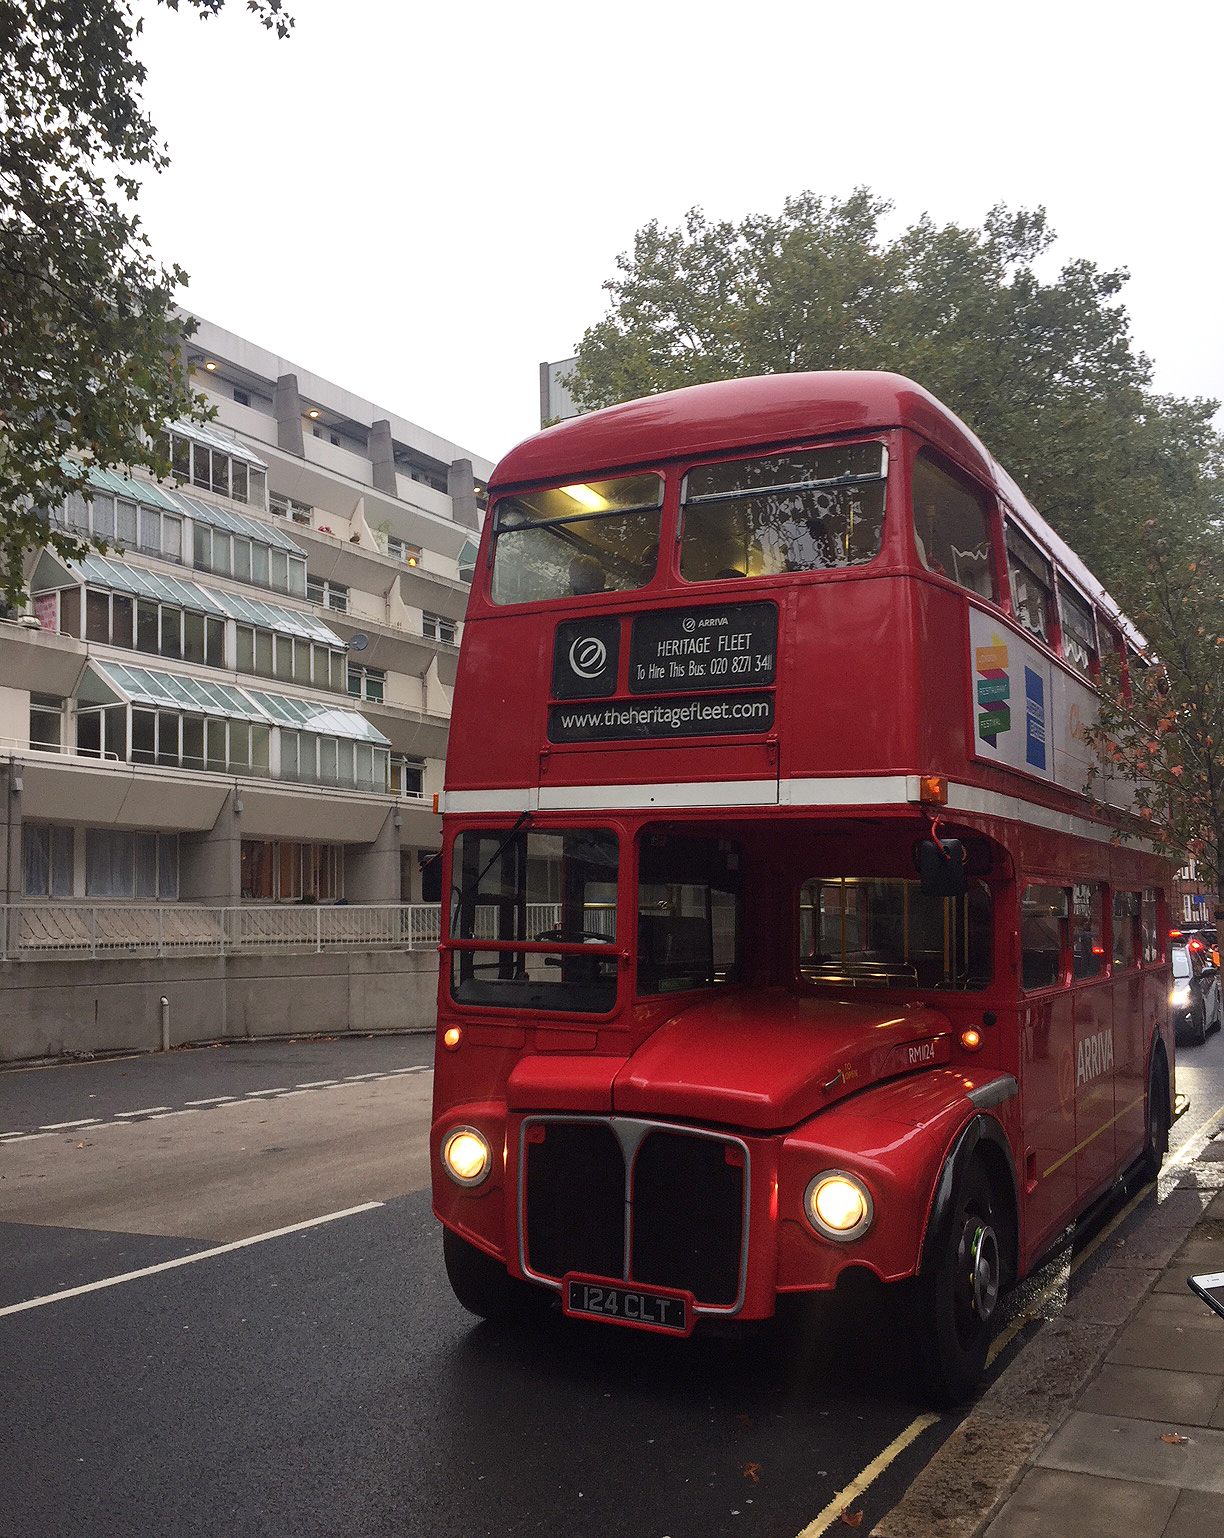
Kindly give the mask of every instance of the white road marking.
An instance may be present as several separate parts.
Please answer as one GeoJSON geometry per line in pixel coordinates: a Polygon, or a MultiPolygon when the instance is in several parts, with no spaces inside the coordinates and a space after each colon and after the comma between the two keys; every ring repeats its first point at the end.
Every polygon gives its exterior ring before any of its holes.
{"type": "Polygon", "coordinates": [[[158,1119],[187,1113],[202,1108],[218,1108],[245,1103],[258,1098],[286,1098],[318,1089],[387,1080],[398,1076],[432,1072],[432,1063],[394,1070],[350,1076],[342,1080],[312,1081],[291,1087],[283,1086],[245,1092],[245,1096],[227,1095],[185,1101],[181,1107],[154,1107],[111,1113],[116,1119],[107,1121],[102,1118],[92,1118],[55,1124],[45,1124],[36,1132],[17,1131],[0,1132],[0,1145],[18,1141],[25,1141],[87,1127],[103,1129],[135,1125],[138,1118],[158,1119]]]}
{"type": "Polygon", "coordinates": [[[820,1538],[851,1504],[863,1493],[885,1468],[928,1427],[939,1421],[940,1415],[928,1413],[917,1417],[848,1485],[839,1491],[815,1519],[801,1530],[797,1538],[820,1538]]]}
{"type": "Polygon", "coordinates": [[[378,1201],[371,1201],[360,1205],[214,1247],[156,1265],[120,1274],[91,1283],[0,1308],[0,1318],[115,1286],[236,1251],[261,1243],[379,1208],[385,1204],[378,1201]]]}

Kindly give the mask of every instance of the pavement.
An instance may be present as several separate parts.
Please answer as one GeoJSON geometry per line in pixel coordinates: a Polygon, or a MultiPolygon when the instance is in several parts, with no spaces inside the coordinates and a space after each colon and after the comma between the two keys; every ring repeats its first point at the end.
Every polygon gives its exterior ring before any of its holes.
{"type": "Polygon", "coordinates": [[[892,1511],[872,1529],[873,1538],[1220,1538],[1224,1533],[1224,1320],[1188,1289],[1187,1276],[1224,1271],[1224,1130],[1216,1127],[1189,1162],[1181,1154],[1162,1171],[1159,1202],[1150,1187],[1123,1239],[1106,1228],[1098,1259],[1083,1284],[1073,1283],[1066,1306],[1039,1330],[988,1388],[892,1511]]]}

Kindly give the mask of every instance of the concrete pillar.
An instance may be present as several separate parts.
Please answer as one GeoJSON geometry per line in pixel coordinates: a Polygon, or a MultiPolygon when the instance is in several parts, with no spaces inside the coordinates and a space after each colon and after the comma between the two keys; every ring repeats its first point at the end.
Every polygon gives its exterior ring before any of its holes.
{"type": "Polygon", "coordinates": [[[180,900],[210,906],[237,906],[241,900],[241,788],[229,792],[211,831],[204,833],[180,834],[180,900]]]}
{"type": "Polygon", "coordinates": [[[9,756],[0,762],[0,840],[0,865],[4,878],[3,901],[8,904],[20,901],[23,894],[22,827],[22,795],[23,773],[21,760],[9,756]]]}
{"type": "Polygon", "coordinates": [[[447,490],[452,500],[454,521],[474,531],[479,530],[479,523],[473,466],[469,458],[453,461],[449,469],[447,490]]]}
{"type": "Polygon", "coordinates": [[[373,423],[369,433],[368,450],[372,466],[373,485],[377,489],[390,495],[398,495],[394,457],[394,447],[389,420],[382,420],[373,423]]]}
{"type": "Polygon", "coordinates": [[[277,447],[304,458],[304,441],[302,423],[302,411],[297,376],[293,374],[279,376],[274,389],[274,410],[277,421],[277,447]]]}
{"type": "Polygon", "coordinates": [[[372,844],[345,848],[345,896],[352,903],[395,903],[400,901],[400,832],[398,811],[390,808],[380,831],[372,844]]]}

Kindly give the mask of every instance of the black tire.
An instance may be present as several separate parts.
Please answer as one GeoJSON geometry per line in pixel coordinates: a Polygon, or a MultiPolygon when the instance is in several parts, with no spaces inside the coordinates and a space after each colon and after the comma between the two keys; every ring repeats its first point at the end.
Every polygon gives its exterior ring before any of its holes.
{"type": "Polygon", "coordinates": [[[460,1304],[475,1316],[494,1322],[521,1321],[540,1316],[548,1307],[550,1294],[511,1275],[503,1264],[469,1243],[449,1228],[443,1228],[444,1262],[451,1287],[460,1304]]]}
{"type": "Polygon", "coordinates": [[[913,1335],[917,1371],[924,1394],[936,1408],[949,1409],[971,1398],[982,1376],[997,1323],[998,1304],[1009,1250],[1010,1218],[997,1199],[982,1161],[974,1159],[960,1177],[953,1203],[951,1224],[932,1265],[913,1282],[913,1335]]]}
{"type": "Polygon", "coordinates": [[[1145,1146],[1140,1165],[1140,1173],[1145,1184],[1157,1179],[1168,1145],[1168,1135],[1171,1122],[1168,1069],[1163,1049],[1157,1045],[1152,1052],[1147,1099],[1147,1132],[1145,1146]]]}

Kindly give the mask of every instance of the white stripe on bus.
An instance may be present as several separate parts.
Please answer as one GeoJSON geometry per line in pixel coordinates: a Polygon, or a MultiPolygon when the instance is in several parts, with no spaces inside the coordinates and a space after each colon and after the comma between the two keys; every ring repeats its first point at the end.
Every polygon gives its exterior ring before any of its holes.
{"type": "MultiPolygon", "coordinates": [[[[439,805],[448,814],[486,815],[529,812],[675,809],[768,806],[836,808],[907,806],[917,810],[918,781],[916,776],[863,776],[766,780],[741,780],[648,784],[513,788],[446,792],[439,805]]],[[[1058,810],[1027,799],[949,782],[948,803],[942,815],[961,812],[1025,823],[1048,831],[1087,838],[1107,844],[1116,834],[1109,824],[1058,810]]],[[[1131,838],[1126,847],[1145,853],[1155,853],[1155,845],[1148,839],[1131,838]]]]}

